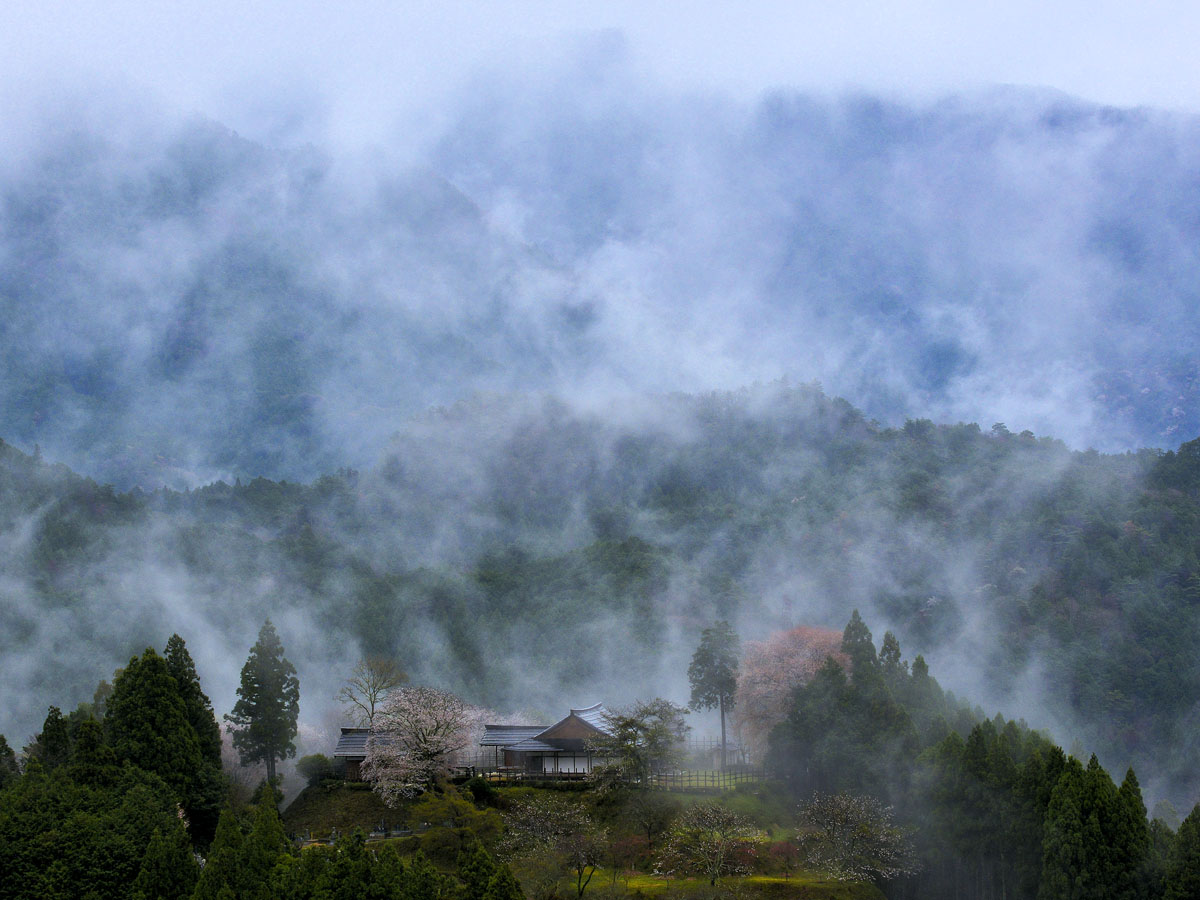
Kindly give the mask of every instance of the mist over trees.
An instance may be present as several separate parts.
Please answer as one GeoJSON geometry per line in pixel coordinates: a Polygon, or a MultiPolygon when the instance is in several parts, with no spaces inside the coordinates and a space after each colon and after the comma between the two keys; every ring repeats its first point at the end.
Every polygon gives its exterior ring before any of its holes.
{"type": "MultiPolygon", "coordinates": [[[[1184,803],[1194,787],[1197,661],[1187,637],[1198,613],[1192,597],[1200,568],[1188,523],[1200,519],[1200,468],[1195,447],[1114,455],[1070,451],[1058,441],[1010,431],[916,421],[888,429],[816,387],[774,384],[728,394],[645,398],[620,419],[573,409],[552,399],[495,398],[428,413],[405,427],[378,468],[332,474],[310,484],[256,480],[186,491],[118,492],[5,445],[0,448],[0,509],[10,561],[3,605],[6,677],[34,697],[46,662],[84,698],[93,695],[94,675],[125,660],[131,633],[101,612],[123,603],[134,631],[167,630],[174,609],[201,610],[210,662],[244,654],[243,633],[289,609],[288,647],[304,678],[332,698],[350,656],[385,655],[401,661],[416,683],[433,681],[494,708],[551,708],[602,673],[617,699],[650,682],[683,696],[688,648],[675,639],[727,618],[750,642],[802,622],[837,626],[854,606],[939,667],[954,688],[1072,736],[1118,768],[1133,763],[1154,793],[1184,803]],[[68,634],[82,652],[55,656],[68,634]],[[601,623],[614,641],[592,639],[601,623]]],[[[225,674],[226,705],[237,684],[225,674]]]]}
{"type": "Polygon", "coordinates": [[[213,122],[151,114],[132,101],[110,117],[52,103],[0,171],[0,312],[10,326],[0,337],[9,375],[0,387],[0,435],[119,487],[194,486],[219,478],[313,479],[342,466],[365,468],[404,418],[482,391],[548,391],[588,398],[630,393],[731,389],[756,380],[817,378],[877,419],[995,420],[1105,449],[1174,445],[1200,432],[1192,349],[1197,336],[1196,118],[1187,115],[1102,107],[1041,91],[998,90],[919,104],[861,96],[825,99],[780,91],[751,103],[656,92],[611,58],[602,66],[533,85],[501,79],[457,105],[407,166],[352,157],[326,146],[263,146],[213,122]]]}

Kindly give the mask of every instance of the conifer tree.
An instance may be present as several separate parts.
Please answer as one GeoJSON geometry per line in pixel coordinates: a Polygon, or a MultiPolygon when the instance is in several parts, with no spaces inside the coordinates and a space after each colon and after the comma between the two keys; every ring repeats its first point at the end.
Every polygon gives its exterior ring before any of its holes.
{"type": "Polygon", "coordinates": [[[80,724],[72,749],[70,766],[68,770],[71,777],[79,783],[96,786],[111,785],[119,773],[116,756],[112,749],[105,743],[103,726],[97,720],[89,720],[80,724]]]}
{"type": "Polygon", "coordinates": [[[140,658],[132,658],[114,685],[104,722],[110,745],[118,758],[159,776],[172,788],[193,826],[203,822],[204,827],[193,829],[193,840],[205,845],[212,830],[211,820],[220,796],[220,775],[204,757],[199,739],[189,720],[185,703],[164,659],[148,647],[140,658]]]}
{"type": "Polygon", "coordinates": [[[235,897],[239,895],[243,886],[242,874],[245,839],[236,815],[227,807],[221,812],[213,841],[193,894],[193,900],[220,900],[224,891],[235,897]]]}
{"type": "Polygon", "coordinates": [[[41,731],[36,737],[32,755],[36,755],[48,771],[66,765],[69,761],[71,748],[68,723],[58,706],[50,706],[41,731]]]}
{"type": "Polygon", "coordinates": [[[1164,900],[1194,900],[1200,896],[1200,804],[1197,804],[1181,824],[1168,857],[1164,900]]]}
{"type": "Polygon", "coordinates": [[[220,729],[209,699],[202,689],[194,662],[183,639],[177,634],[173,634],[167,642],[164,654],[168,670],[176,682],[178,691],[184,702],[188,719],[198,737],[202,754],[219,770],[221,766],[221,751],[222,743],[220,729]]]}
{"type": "Polygon", "coordinates": [[[191,897],[199,875],[199,869],[186,832],[177,822],[175,827],[168,830],[165,835],[161,829],[155,829],[146,850],[141,867],[131,889],[130,900],[184,900],[191,897]]]}
{"type": "Polygon", "coordinates": [[[241,672],[241,682],[237,691],[238,699],[231,713],[225,716],[236,728],[233,741],[243,763],[265,762],[269,782],[275,782],[277,760],[293,757],[296,751],[293,739],[297,731],[299,685],[295,668],[284,656],[284,648],[269,618],[264,624],[241,672]]]}
{"type": "Polygon", "coordinates": [[[1117,794],[1116,819],[1113,830],[1113,840],[1115,877],[1111,896],[1117,900],[1138,900],[1150,879],[1150,833],[1139,783],[1133,769],[1129,768],[1117,794]]]}
{"type": "Polygon", "coordinates": [[[1080,762],[1072,757],[1068,761],[1054,788],[1046,815],[1043,842],[1043,861],[1039,900],[1079,900],[1083,895],[1078,891],[1087,879],[1088,852],[1084,845],[1083,791],[1084,773],[1080,762]]]}
{"type": "Polygon", "coordinates": [[[841,649],[850,660],[852,677],[857,681],[864,681],[878,669],[878,660],[871,633],[858,611],[854,608],[851,618],[844,631],[841,649]]]}
{"type": "Polygon", "coordinates": [[[445,891],[445,879],[422,851],[418,850],[407,869],[407,876],[400,894],[401,900],[438,900],[445,891]]]}
{"type": "Polygon", "coordinates": [[[496,872],[496,865],[478,840],[472,836],[466,845],[459,853],[457,861],[458,875],[465,885],[467,900],[482,900],[492,878],[496,872]]]}
{"type": "Polygon", "coordinates": [[[490,879],[482,900],[525,900],[523,892],[507,864],[502,863],[497,866],[494,873],[490,879]]]}
{"type": "Polygon", "coordinates": [[[256,805],[251,830],[244,843],[242,853],[242,870],[247,884],[264,889],[269,886],[271,874],[280,859],[291,852],[292,845],[287,838],[281,819],[272,797],[263,796],[256,805]]]}
{"type": "Polygon", "coordinates": [[[700,642],[689,665],[688,676],[691,687],[690,707],[695,710],[718,708],[720,713],[722,768],[727,764],[726,714],[732,707],[737,686],[739,638],[726,621],[718,621],[713,627],[702,630],[700,642]]]}
{"type": "Polygon", "coordinates": [[[21,775],[15,752],[8,743],[4,736],[0,734],[0,789],[2,789],[15,781],[21,775]]]}

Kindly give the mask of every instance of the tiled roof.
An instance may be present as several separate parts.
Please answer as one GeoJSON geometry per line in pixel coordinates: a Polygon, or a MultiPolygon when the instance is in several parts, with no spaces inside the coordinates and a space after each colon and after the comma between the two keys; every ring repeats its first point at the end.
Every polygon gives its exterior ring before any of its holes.
{"type": "Polygon", "coordinates": [[[557,752],[560,748],[551,745],[535,739],[530,738],[504,748],[510,750],[524,752],[557,752]]]}
{"type": "Polygon", "coordinates": [[[514,744],[535,737],[548,727],[540,725],[527,726],[507,725],[485,725],[485,734],[480,742],[480,746],[491,746],[508,747],[514,744]]]}
{"type": "Polygon", "coordinates": [[[369,729],[365,728],[343,727],[337,744],[333,754],[334,757],[366,757],[366,746],[369,735],[369,729]]]}
{"type": "Polygon", "coordinates": [[[607,731],[606,724],[604,718],[606,711],[602,703],[597,703],[593,705],[585,708],[574,708],[570,709],[570,714],[576,716],[596,728],[602,731],[607,731]]]}

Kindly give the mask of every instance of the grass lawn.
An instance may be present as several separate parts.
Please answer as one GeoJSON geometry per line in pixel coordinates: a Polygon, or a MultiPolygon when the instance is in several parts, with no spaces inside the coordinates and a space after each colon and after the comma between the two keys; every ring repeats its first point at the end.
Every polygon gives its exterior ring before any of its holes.
{"type": "MultiPolygon", "coordinates": [[[[873,884],[854,884],[835,881],[821,875],[810,873],[797,873],[786,879],[780,876],[723,877],[713,889],[705,879],[689,878],[666,878],[642,874],[617,878],[617,889],[654,898],[678,897],[682,898],[701,897],[708,898],[725,894],[744,900],[751,898],[758,900],[786,900],[790,898],[810,898],[814,900],[882,900],[884,895],[873,884]]],[[[589,892],[596,887],[611,885],[611,873],[598,871],[589,892]]]]}

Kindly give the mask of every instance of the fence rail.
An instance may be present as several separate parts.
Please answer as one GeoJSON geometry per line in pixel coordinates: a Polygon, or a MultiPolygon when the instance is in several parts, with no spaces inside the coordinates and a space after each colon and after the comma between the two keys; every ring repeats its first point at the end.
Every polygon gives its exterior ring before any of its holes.
{"type": "MultiPolygon", "coordinates": [[[[729,790],[739,785],[761,783],[767,780],[766,771],[759,769],[738,768],[726,770],[680,770],[656,773],[647,776],[645,784],[658,789],[672,791],[718,791],[729,790]]],[[[531,772],[516,770],[493,770],[476,771],[478,776],[494,784],[528,784],[540,782],[586,782],[591,777],[585,772],[531,772]]]]}

